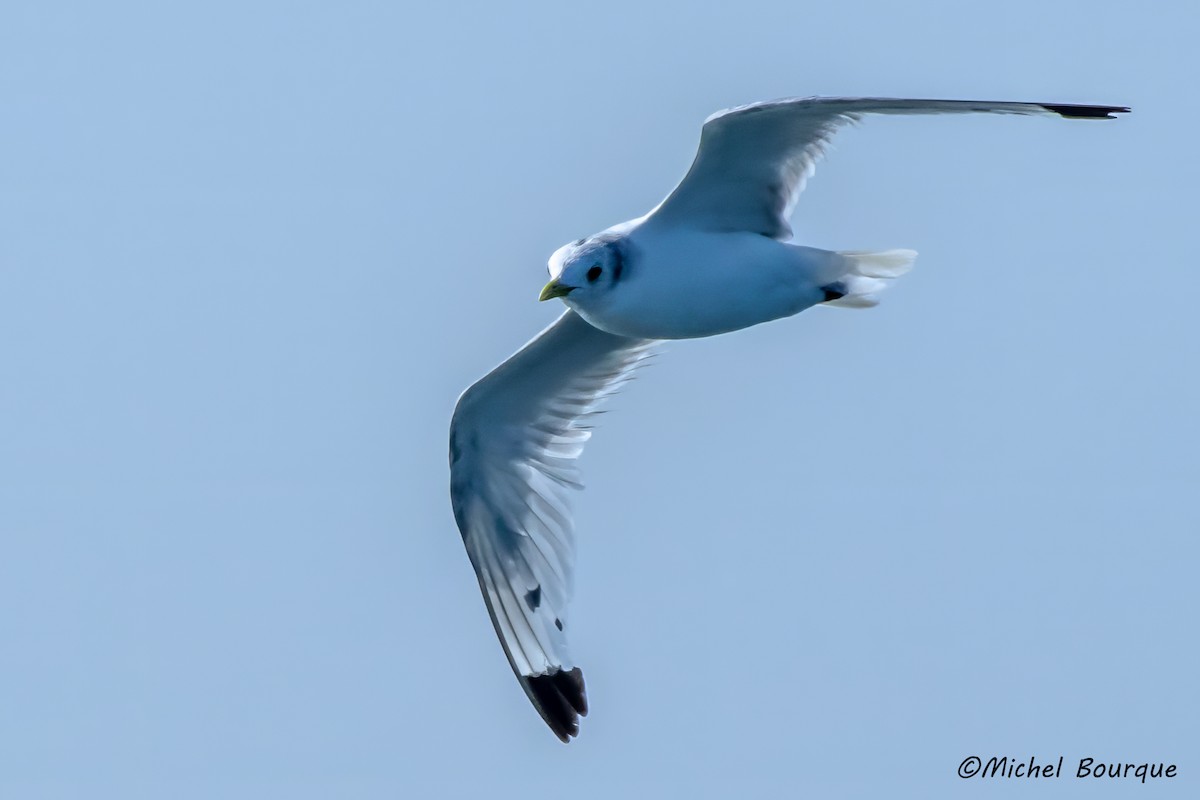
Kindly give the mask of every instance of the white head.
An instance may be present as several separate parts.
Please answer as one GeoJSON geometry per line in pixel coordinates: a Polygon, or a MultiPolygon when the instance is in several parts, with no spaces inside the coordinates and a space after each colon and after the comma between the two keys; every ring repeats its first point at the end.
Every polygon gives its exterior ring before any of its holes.
{"type": "Polygon", "coordinates": [[[560,296],[568,306],[582,311],[597,310],[609,304],[622,278],[627,276],[627,261],[625,247],[621,239],[611,236],[600,236],[581,240],[560,247],[551,257],[548,264],[551,280],[542,290],[539,299],[543,301],[560,296]]]}

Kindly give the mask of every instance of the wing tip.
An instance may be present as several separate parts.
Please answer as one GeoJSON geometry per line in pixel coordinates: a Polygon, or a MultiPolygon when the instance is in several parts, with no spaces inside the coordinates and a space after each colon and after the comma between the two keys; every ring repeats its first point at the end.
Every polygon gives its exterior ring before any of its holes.
{"type": "Polygon", "coordinates": [[[563,743],[569,743],[572,737],[578,736],[580,718],[587,715],[588,711],[584,681],[580,668],[576,667],[569,670],[555,669],[546,674],[521,676],[521,681],[535,707],[549,727],[563,743]]]}
{"type": "Polygon", "coordinates": [[[1123,106],[1092,105],[1076,104],[1055,104],[1039,103],[1041,107],[1068,119],[1115,119],[1114,114],[1129,113],[1132,108],[1123,106]]]}

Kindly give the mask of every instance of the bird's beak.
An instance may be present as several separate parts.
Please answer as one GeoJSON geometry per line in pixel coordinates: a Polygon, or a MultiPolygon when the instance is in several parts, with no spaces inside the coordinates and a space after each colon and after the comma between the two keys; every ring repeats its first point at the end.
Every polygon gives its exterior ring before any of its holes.
{"type": "Polygon", "coordinates": [[[578,287],[564,285],[555,278],[545,285],[539,296],[539,301],[544,301],[559,297],[563,297],[578,287]]]}

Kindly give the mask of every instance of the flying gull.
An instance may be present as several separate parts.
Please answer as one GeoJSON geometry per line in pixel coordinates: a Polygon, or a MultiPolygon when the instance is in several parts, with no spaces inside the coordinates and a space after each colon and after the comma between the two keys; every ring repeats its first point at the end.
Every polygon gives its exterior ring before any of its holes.
{"type": "Polygon", "coordinates": [[[915,251],[827,251],[793,243],[789,219],[799,194],[835,132],[869,114],[993,113],[1095,120],[1130,111],[1127,107],[1042,103],[819,97],[757,103],[719,112],[706,120],[693,164],[679,185],[649,214],[563,246],[549,259],[550,278],[539,299],[561,298],[568,308],[554,323],[461,395],[449,428],[452,509],[492,621],[513,671],[537,711],[563,743],[579,733],[579,719],[588,709],[582,672],[568,653],[565,615],[572,588],[575,537],[566,494],[579,486],[576,461],[590,435],[589,420],[601,402],[624,384],[657,341],[712,336],[795,314],[818,304],[851,307],[874,306],[877,293],[912,266],[915,251]]]}

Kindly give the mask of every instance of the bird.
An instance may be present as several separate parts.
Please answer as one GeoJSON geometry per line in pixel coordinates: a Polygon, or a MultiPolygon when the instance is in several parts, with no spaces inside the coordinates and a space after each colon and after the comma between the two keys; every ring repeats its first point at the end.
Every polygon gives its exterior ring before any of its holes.
{"type": "Polygon", "coordinates": [[[576,548],[568,494],[580,487],[577,460],[591,434],[592,419],[602,402],[621,388],[662,341],[718,335],[796,314],[817,304],[861,308],[877,304],[879,293],[914,264],[914,250],[829,251],[794,243],[789,220],[798,197],[836,132],[870,115],[997,114],[1056,117],[1074,120],[1113,119],[1128,106],[883,98],[807,97],[758,102],[717,112],[704,121],[695,158],[680,183],[648,214],[564,245],[550,255],[541,301],[559,299],[568,307],[556,321],[460,395],[452,414],[449,437],[451,507],[492,622],[512,669],[530,701],[552,732],[565,744],[577,735],[588,705],[583,673],[568,651],[566,622],[576,548]]]}

